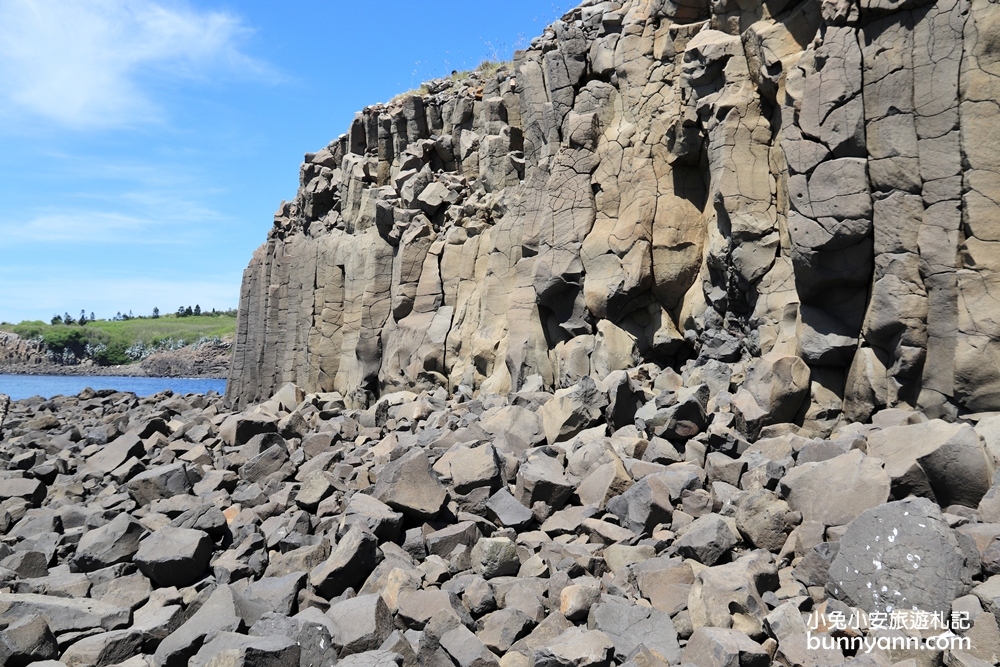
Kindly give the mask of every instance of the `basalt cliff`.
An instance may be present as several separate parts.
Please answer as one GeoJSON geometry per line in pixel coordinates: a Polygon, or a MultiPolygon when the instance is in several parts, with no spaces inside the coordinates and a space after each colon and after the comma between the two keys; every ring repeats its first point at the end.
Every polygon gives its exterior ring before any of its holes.
{"type": "Polygon", "coordinates": [[[355,407],[402,388],[499,393],[542,388],[551,390],[647,363],[726,380],[736,411],[750,421],[768,397],[737,394],[742,378],[773,375],[802,395],[793,413],[769,417],[827,433],[838,420],[864,420],[884,407],[917,408],[931,417],[1000,410],[1000,8],[990,0],[715,0],[587,1],[544,30],[511,64],[425,85],[420,91],[358,113],[346,134],[304,159],[297,196],[277,212],[273,227],[244,274],[228,398],[241,406],[266,398],[288,381],[311,391],[338,391],[355,407]]]}

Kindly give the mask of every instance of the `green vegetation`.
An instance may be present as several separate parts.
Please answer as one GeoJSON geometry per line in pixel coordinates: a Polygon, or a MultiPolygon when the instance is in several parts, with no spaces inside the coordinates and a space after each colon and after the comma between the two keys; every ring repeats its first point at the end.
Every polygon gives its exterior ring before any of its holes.
{"type": "Polygon", "coordinates": [[[78,319],[70,318],[72,324],[48,324],[39,320],[22,322],[16,325],[2,324],[0,330],[14,333],[25,339],[42,341],[48,349],[49,355],[63,358],[72,357],[77,359],[92,358],[100,365],[114,365],[131,363],[140,360],[152,352],[163,349],[175,349],[190,344],[221,339],[235,333],[236,315],[231,313],[208,315],[187,315],[185,307],[185,316],[179,317],[175,314],[160,315],[154,318],[136,318],[116,320],[92,320],[84,318],[85,324],[77,324],[78,319]]]}

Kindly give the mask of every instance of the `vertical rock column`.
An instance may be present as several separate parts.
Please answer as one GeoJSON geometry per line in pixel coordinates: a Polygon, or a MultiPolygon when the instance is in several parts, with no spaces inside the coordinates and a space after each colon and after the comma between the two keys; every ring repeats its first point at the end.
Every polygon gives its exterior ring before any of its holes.
{"type": "MultiPolygon", "coordinates": [[[[841,20],[829,17],[788,75],[787,90],[794,106],[784,109],[783,147],[788,167],[788,227],[799,307],[796,331],[798,352],[831,395],[843,397],[845,372],[854,357],[865,311],[872,270],[872,203],[868,170],[864,112],[862,54],[856,30],[841,20]]],[[[814,409],[819,394],[813,389],[814,409]]]]}
{"type": "MultiPolygon", "coordinates": [[[[998,105],[1000,98],[1000,13],[995,4],[986,0],[973,0],[969,4],[964,33],[964,56],[961,67],[960,86],[961,153],[965,168],[962,172],[963,216],[959,237],[962,268],[958,274],[957,335],[953,334],[955,354],[955,396],[972,411],[997,410],[1000,406],[1000,127],[998,105]]],[[[962,7],[957,7],[940,20],[955,31],[960,24],[962,7]]],[[[953,126],[942,141],[952,145],[956,139],[953,126]]]]}

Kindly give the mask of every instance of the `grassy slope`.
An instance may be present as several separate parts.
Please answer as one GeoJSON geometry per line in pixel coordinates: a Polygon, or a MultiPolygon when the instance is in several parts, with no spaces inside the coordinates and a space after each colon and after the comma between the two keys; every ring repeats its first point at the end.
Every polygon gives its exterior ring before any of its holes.
{"type": "Polygon", "coordinates": [[[51,325],[38,321],[25,322],[15,325],[1,325],[0,330],[14,332],[24,338],[44,337],[47,343],[62,340],[69,336],[82,335],[84,341],[93,344],[120,345],[126,347],[140,341],[147,345],[153,345],[166,339],[181,340],[191,343],[202,337],[222,337],[234,334],[237,318],[228,316],[192,316],[180,318],[170,314],[154,319],[135,319],[124,321],[95,320],[82,327],[75,325],[51,325]]]}
{"type": "Polygon", "coordinates": [[[225,316],[192,316],[181,318],[171,315],[153,319],[118,321],[97,321],[86,326],[96,328],[107,334],[110,342],[142,341],[148,344],[168,338],[176,340],[183,339],[190,343],[201,337],[222,337],[234,334],[237,318],[225,316]]]}

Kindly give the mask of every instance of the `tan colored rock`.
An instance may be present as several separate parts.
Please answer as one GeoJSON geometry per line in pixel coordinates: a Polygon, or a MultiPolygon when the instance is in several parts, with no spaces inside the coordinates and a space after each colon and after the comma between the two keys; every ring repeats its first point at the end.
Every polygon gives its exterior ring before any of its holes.
{"type": "Polygon", "coordinates": [[[780,488],[791,509],[801,513],[804,521],[815,521],[828,526],[847,525],[866,510],[887,502],[890,490],[890,475],[883,467],[882,461],[878,458],[866,456],[858,450],[854,450],[825,461],[805,463],[795,467],[780,480],[780,488]]]}
{"type": "Polygon", "coordinates": [[[648,361],[669,365],[679,358],[758,361],[732,406],[750,430],[801,418],[809,430],[830,431],[840,416],[865,420],[882,407],[917,407],[933,418],[1000,409],[1000,258],[997,96],[991,37],[996,28],[990,0],[891,3],[880,0],[771,5],[763,12],[731,4],[626,1],[577,7],[501,70],[361,111],[345,135],[306,159],[298,193],[276,213],[273,228],[245,271],[228,395],[240,405],[268,397],[289,381],[306,390],[339,391],[348,407],[365,407],[389,390],[442,387],[507,394],[537,375],[546,389],[559,389],[648,361]]]}
{"type": "Polygon", "coordinates": [[[881,459],[892,481],[893,495],[900,499],[912,494],[936,500],[942,507],[958,504],[976,508],[992,485],[994,464],[984,447],[978,434],[971,426],[947,423],[940,420],[932,420],[925,423],[893,426],[868,435],[868,455],[881,459]]]}

